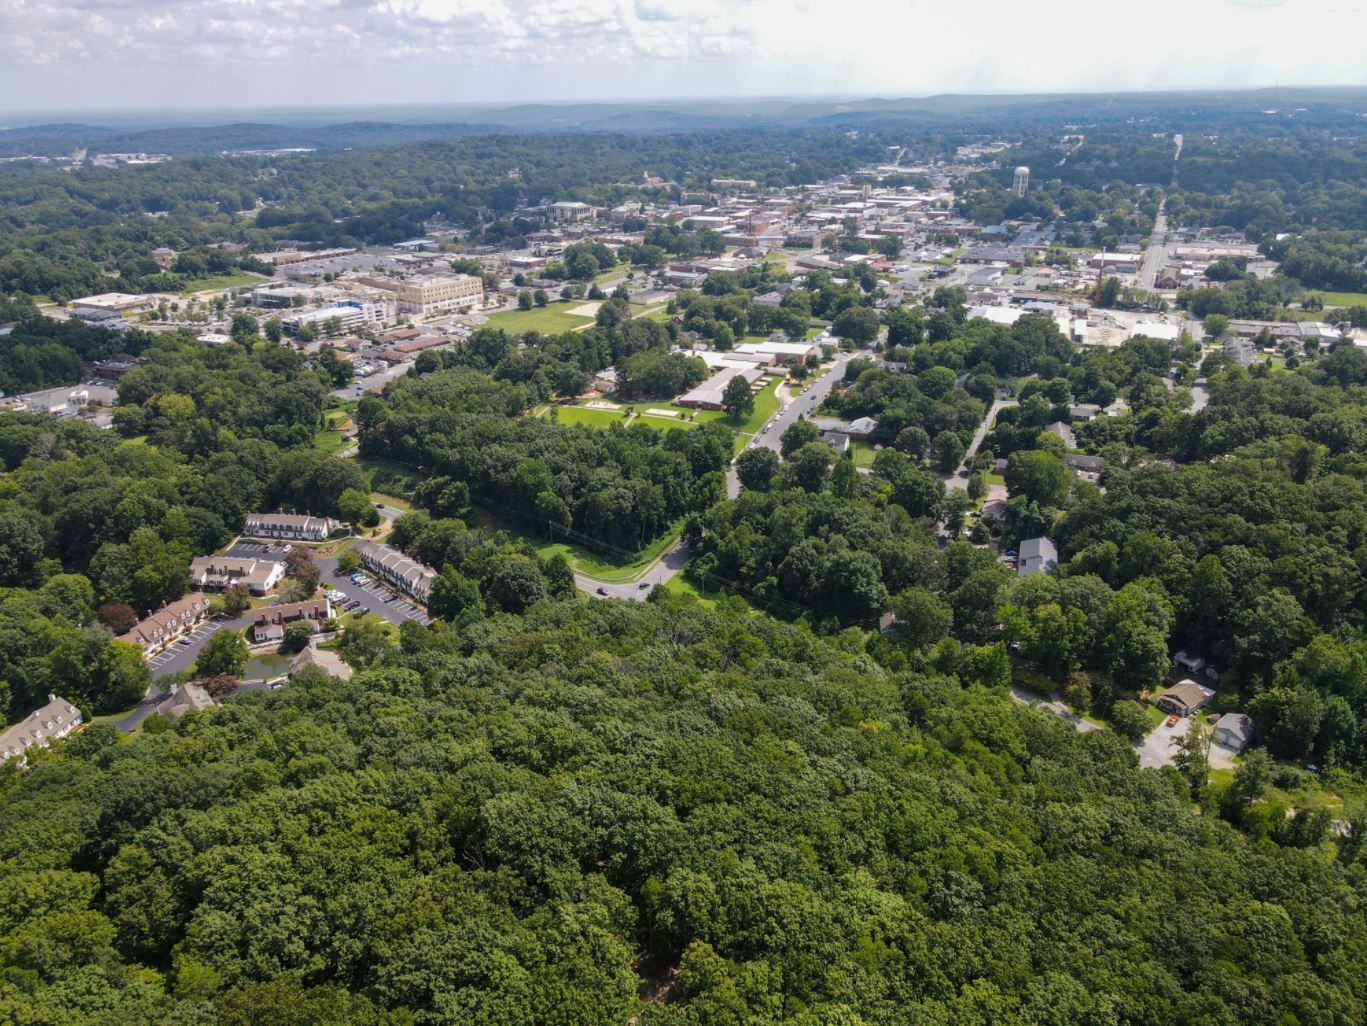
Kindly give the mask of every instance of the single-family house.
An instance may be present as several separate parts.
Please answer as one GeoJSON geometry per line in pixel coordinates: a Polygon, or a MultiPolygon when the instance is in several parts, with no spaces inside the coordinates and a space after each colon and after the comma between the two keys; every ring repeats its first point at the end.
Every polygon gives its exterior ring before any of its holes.
{"type": "Polygon", "coordinates": [[[1058,565],[1058,552],[1053,542],[1047,536],[1023,540],[1020,545],[1018,555],[1018,574],[1022,576],[1036,572],[1051,573],[1058,565]]]}
{"type": "Polygon", "coordinates": [[[826,431],[821,434],[821,440],[835,451],[837,455],[843,455],[849,451],[851,443],[850,436],[841,431],[826,431]]]}
{"type": "Polygon", "coordinates": [[[164,717],[177,720],[188,713],[216,707],[217,703],[201,685],[191,682],[180,685],[172,683],[170,696],[157,705],[156,710],[158,714],[164,717]]]}
{"type": "Polygon", "coordinates": [[[291,663],[290,668],[291,675],[296,674],[309,667],[315,667],[340,680],[349,680],[354,671],[334,650],[320,649],[314,644],[310,644],[299,653],[291,663]]]}
{"type": "Polygon", "coordinates": [[[1188,672],[1195,673],[1200,671],[1206,664],[1205,659],[1196,655],[1190,654],[1183,650],[1179,650],[1173,657],[1173,665],[1182,667],[1188,672]]]}
{"type": "Polygon", "coordinates": [[[1243,751],[1251,741],[1253,736],[1253,722],[1248,715],[1241,713],[1226,713],[1211,720],[1213,730],[1212,739],[1215,743],[1238,752],[1243,751]]]}
{"type": "Polygon", "coordinates": [[[1201,685],[1190,679],[1185,679],[1164,692],[1158,699],[1157,704],[1161,709],[1183,716],[1189,716],[1200,710],[1213,699],[1216,693],[1213,689],[1201,685]]]}

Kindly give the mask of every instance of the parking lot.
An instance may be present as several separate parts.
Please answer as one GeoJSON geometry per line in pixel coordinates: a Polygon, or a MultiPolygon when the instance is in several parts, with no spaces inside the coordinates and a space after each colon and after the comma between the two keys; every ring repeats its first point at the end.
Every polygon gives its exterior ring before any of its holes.
{"type": "Polygon", "coordinates": [[[212,635],[223,629],[242,630],[252,622],[250,614],[234,618],[222,613],[204,621],[192,632],[178,639],[146,661],[153,679],[175,675],[191,667],[199,653],[212,635]]]}
{"type": "Polygon", "coordinates": [[[327,588],[343,593],[348,600],[339,607],[348,612],[373,612],[394,623],[401,623],[405,620],[412,620],[425,627],[432,622],[427,614],[407,599],[388,587],[364,575],[360,584],[346,578],[337,579],[334,574],[326,583],[327,588]]]}

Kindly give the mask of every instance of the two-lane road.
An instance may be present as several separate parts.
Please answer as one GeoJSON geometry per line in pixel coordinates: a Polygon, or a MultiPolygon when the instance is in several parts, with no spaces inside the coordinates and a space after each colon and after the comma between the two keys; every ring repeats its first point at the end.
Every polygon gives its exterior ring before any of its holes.
{"type": "Polygon", "coordinates": [[[1154,287],[1156,276],[1167,256],[1167,240],[1166,236],[1167,220],[1164,211],[1165,200],[1160,205],[1155,221],[1149,244],[1142,263],[1139,276],[1139,284],[1142,289],[1151,291],[1154,287]]]}
{"type": "MultiPolygon", "coordinates": [[[[603,599],[611,598],[643,602],[655,587],[667,582],[680,572],[692,557],[691,548],[684,542],[680,541],[633,581],[618,583],[605,582],[580,574],[575,575],[576,586],[591,597],[603,599]]],[[[783,432],[803,415],[812,415],[843,377],[850,360],[872,355],[868,349],[858,353],[844,354],[801,395],[781,408],[754,437],[750,444],[764,446],[778,453],[783,432]]],[[[734,498],[741,492],[734,460],[727,473],[727,489],[729,497],[734,498]]]]}
{"type": "Polygon", "coordinates": [[[809,388],[780,410],[756,436],[752,444],[766,447],[776,452],[780,451],[782,434],[791,426],[804,416],[812,416],[833,390],[843,379],[847,367],[852,360],[872,356],[871,350],[863,350],[856,353],[842,354],[826,372],[814,380],[809,388]]]}

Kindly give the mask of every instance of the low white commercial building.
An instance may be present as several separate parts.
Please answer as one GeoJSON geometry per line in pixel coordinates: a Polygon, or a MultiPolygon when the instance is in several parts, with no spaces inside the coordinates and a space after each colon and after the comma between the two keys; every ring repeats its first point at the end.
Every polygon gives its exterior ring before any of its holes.
{"type": "Polygon", "coordinates": [[[720,410],[724,409],[724,392],[732,378],[741,377],[751,389],[766,375],[761,368],[748,368],[744,369],[726,368],[714,374],[704,382],[675,399],[674,405],[697,409],[720,410]]]}

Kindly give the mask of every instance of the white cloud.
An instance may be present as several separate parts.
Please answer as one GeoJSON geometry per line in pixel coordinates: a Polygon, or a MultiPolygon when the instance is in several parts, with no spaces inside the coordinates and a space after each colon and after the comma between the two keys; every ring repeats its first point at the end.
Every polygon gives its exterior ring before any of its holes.
{"type": "Polygon", "coordinates": [[[1328,39],[1359,39],[1367,27],[1367,8],[1344,0],[1225,0],[1222,4],[1160,0],[1122,7],[1085,0],[1055,0],[1045,8],[1023,9],[1018,0],[979,0],[971,6],[924,0],[362,0],[0,0],[0,108],[23,109],[179,102],[191,104],[638,98],[653,96],[845,94],[920,95],[929,93],[1130,89],[1367,82],[1367,54],[1349,45],[1330,57],[1328,39]]]}

